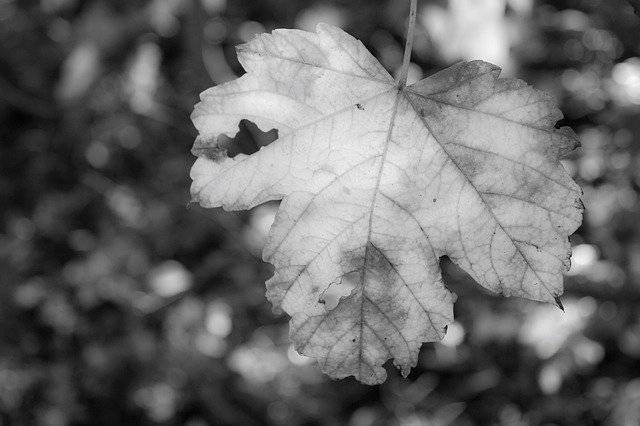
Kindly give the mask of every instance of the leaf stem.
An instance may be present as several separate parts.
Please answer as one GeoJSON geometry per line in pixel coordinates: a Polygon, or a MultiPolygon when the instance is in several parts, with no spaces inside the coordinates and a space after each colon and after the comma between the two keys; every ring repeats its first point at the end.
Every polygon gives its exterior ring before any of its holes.
{"type": "Polygon", "coordinates": [[[409,22],[407,32],[405,47],[403,61],[398,77],[397,84],[398,88],[404,88],[406,84],[410,62],[413,45],[415,31],[417,12],[417,0],[410,0],[409,22]]]}

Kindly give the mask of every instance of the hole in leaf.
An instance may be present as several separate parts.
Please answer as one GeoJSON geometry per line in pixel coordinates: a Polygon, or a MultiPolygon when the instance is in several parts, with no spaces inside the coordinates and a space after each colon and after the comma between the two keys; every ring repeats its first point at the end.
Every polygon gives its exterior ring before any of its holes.
{"type": "Polygon", "coordinates": [[[262,147],[270,144],[278,138],[278,133],[277,129],[272,129],[267,132],[260,130],[256,124],[243,118],[238,125],[238,131],[235,136],[231,138],[225,135],[220,135],[216,141],[207,140],[203,138],[199,138],[196,142],[192,151],[195,156],[205,156],[210,159],[215,160],[226,157],[232,158],[240,154],[250,155],[256,152],[262,147]]]}
{"type": "Polygon", "coordinates": [[[255,153],[262,147],[270,144],[278,138],[278,130],[272,129],[267,132],[261,131],[256,124],[248,120],[244,119],[239,122],[239,130],[233,139],[223,135],[220,136],[218,141],[221,147],[226,148],[228,156],[232,158],[241,153],[249,155],[255,153]]]}
{"type": "Polygon", "coordinates": [[[317,303],[323,304],[328,311],[334,309],[338,304],[341,299],[348,296],[352,293],[356,286],[356,284],[345,276],[340,282],[334,283],[329,286],[322,294],[320,299],[317,303]]]}

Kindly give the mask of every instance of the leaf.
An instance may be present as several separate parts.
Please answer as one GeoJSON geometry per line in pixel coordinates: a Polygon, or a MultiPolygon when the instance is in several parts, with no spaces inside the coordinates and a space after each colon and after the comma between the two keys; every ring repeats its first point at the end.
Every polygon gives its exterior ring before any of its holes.
{"type": "Polygon", "coordinates": [[[201,154],[191,170],[193,200],[206,207],[222,207],[229,210],[249,209],[270,200],[282,200],[262,257],[275,266],[275,275],[266,283],[268,300],[291,316],[291,338],[300,353],[317,359],[322,370],[334,379],[352,375],[366,384],[382,383],[387,376],[383,365],[390,357],[405,376],[416,363],[422,343],[441,339],[453,317],[453,296],[443,284],[438,258],[447,255],[489,291],[552,303],[562,292],[562,272],[569,268],[570,245],[567,237],[580,225],[582,216],[581,191],[558,161],[579,143],[571,129],[553,127],[562,116],[549,97],[518,80],[499,78],[500,68],[481,61],[460,63],[408,87],[398,88],[393,79],[361,43],[339,29],[319,24],[316,34],[295,30],[276,30],[239,47],[237,57],[248,73],[236,80],[204,91],[192,117],[200,134],[193,150],[201,154]],[[280,138],[253,154],[228,158],[217,144],[220,135],[234,136],[242,119],[252,120],[264,131],[276,127],[280,138]]]}

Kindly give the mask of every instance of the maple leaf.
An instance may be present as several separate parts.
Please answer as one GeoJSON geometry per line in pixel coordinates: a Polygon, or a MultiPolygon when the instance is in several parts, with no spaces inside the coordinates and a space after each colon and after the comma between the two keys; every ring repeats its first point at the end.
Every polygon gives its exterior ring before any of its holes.
{"type": "Polygon", "coordinates": [[[248,73],[236,80],[205,91],[191,118],[200,132],[193,149],[198,158],[191,171],[193,200],[206,207],[220,207],[230,210],[248,209],[270,200],[282,200],[262,256],[275,267],[274,276],[266,283],[268,300],[291,316],[290,335],[298,352],[317,359],[322,370],[334,379],[352,375],[365,384],[383,383],[387,375],[382,365],[390,358],[405,376],[416,363],[422,342],[440,340],[453,319],[453,296],[442,282],[439,259],[445,255],[471,275],[480,285],[495,293],[553,303],[562,292],[562,272],[569,268],[570,246],[567,237],[582,223],[581,191],[558,161],[578,144],[576,135],[567,128],[553,128],[562,115],[549,97],[518,80],[499,78],[500,68],[481,61],[459,63],[410,86],[399,85],[361,43],[339,29],[320,24],[316,33],[293,30],[275,30],[238,47],[238,59],[248,73]],[[279,139],[255,153],[228,158],[218,136],[234,136],[242,119],[248,119],[264,130],[276,128],[279,139]]]}

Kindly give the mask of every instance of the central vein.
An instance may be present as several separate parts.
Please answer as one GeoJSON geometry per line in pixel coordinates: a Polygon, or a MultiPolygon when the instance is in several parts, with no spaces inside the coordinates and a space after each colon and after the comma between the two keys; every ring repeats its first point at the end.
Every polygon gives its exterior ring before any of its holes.
{"type": "Polygon", "coordinates": [[[365,289],[367,265],[371,243],[371,238],[373,226],[373,219],[375,206],[377,199],[388,152],[391,143],[391,139],[398,110],[399,102],[402,95],[401,89],[397,91],[385,143],[377,176],[369,212],[368,230],[365,242],[365,248],[361,278],[361,283],[362,287],[361,292],[360,310],[359,357],[359,366],[362,367],[362,356],[363,344],[362,340],[364,324],[364,311],[365,289]]]}

